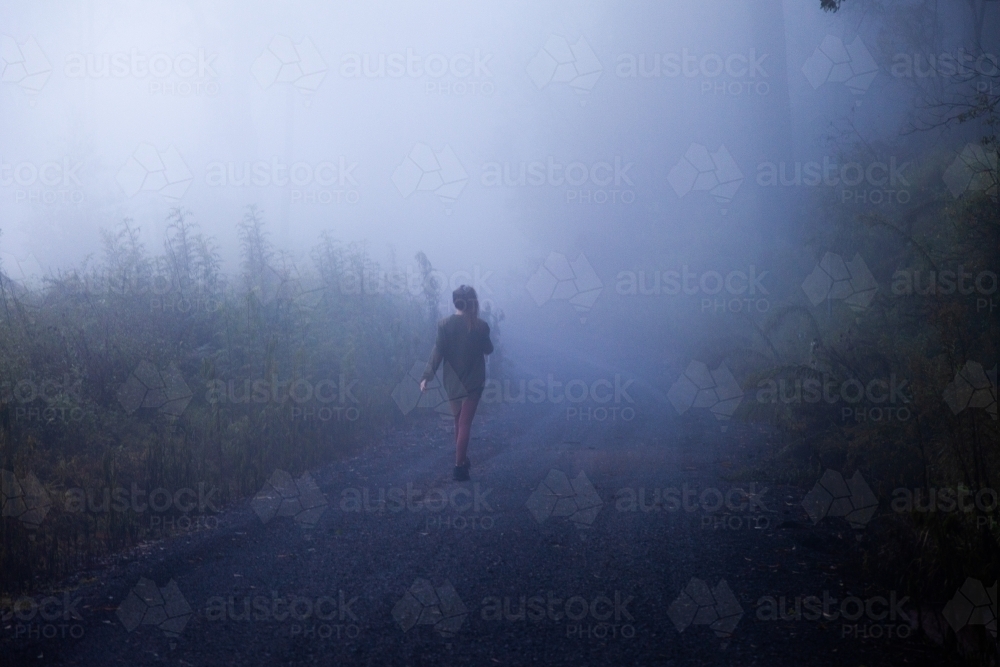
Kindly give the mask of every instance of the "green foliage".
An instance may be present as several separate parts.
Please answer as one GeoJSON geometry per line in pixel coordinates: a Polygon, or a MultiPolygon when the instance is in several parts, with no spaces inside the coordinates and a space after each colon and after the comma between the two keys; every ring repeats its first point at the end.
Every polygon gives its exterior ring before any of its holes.
{"type": "Polygon", "coordinates": [[[924,156],[913,176],[912,199],[906,205],[859,211],[825,202],[822,222],[814,227],[811,251],[818,260],[831,247],[849,257],[858,252],[878,282],[878,290],[869,307],[852,309],[842,301],[829,301],[814,309],[796,305],[776,310],[757,330],[755,343],[729,355],[733,369],[742,372],[750,396],[736,416],[774,426],[777,434],[765,460],[754,465],[778,481],[810,487],[828,467],[849,475],[859,469],[881,501],[879,518],[868,525],[858,556],[873,578],[905,592],[920,604],[942,605],[969,576],[992,583],[1000,574],[1000,510],[978,506],[966,512],[898,512],[887,506],[895,489],[953,489],[1000,489],[1000,435],[995,412],[971,407],[955,411],[944,398],[945,389],[970,360],[990,369],[997,362],[997,293],[971,292],[948,288],[941,272],[996,275],[1000,244],[1000,217],[995,190],[967,191],[956,199],[940,178],[955,154],[937,153],[924,156]],[[851,407],[845,399],[804,401],[794,389],[808,379],[838,387],[847,382],[889,381],[892,376],[906,383],[905,397],[894,404],[866,400],[851,407]],[[778,400],[754,400],[754,390],[778,385],[778,400]],[[876,420],[870,408],[882,408],[876,420]]]}
{"type": "Polygon", "coordinates": [[[152,517],[178,520],[183,512],[68,511],[66,491],[84,488],[100,507],[105,489],[217,489],[214,501],[218,506],[255,494],[276,468],[296,475],[373,440],[401,415],[390,398],[393,387],[429,348],[427,305],[408,296],[348,289],[364,271],[379,271],[362,246],[342,247],[325,233],[311,254],[311,266],[301,267],[269,246],[262,212],[250,206],[238,227],[243,259],[241,276],[230,282],[221,271],[216,248],[182,208],[170,211],[163,255],[149,257],[131,219],[103,234],[104,257],[100,265],[51,278],[43,288],[27,289],[0,273],[0,467],[24,478],[30,471],[42,482],[54,504],[39,528],[33,531],[14,518],[3,519],[0,546],[3,591],[12,591],[62,576],[107,555],[164,533],[151,524],[152,517]],[[167,378],[174,367],[193,394],[179,417],[154,406],[128,410],[121,389],[143,361],[167,378]],[[299,399],[323,383],[324,401],[279,398],[296,385],[299,399]],[[45,386],[45,396],[26,401],[25,390],[45,386]]]}

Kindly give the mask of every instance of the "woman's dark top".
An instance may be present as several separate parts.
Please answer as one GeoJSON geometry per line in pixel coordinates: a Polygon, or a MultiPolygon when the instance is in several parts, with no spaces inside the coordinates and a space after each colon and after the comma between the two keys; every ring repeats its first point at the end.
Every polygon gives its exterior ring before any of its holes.
{"type": "Polygon", "coordinates": [[[470,332],[466,317],[459,315],[453,315],[439,322],[434,350],[421,378],[429,382],[433,379],[439,366],[444,362],[444,387],[450,400],[456,400],[482,390],[485,384],[485,355],[492,353],[494,348],[490,339],[490,329],[486,322],[478,319],[470,332]]]}

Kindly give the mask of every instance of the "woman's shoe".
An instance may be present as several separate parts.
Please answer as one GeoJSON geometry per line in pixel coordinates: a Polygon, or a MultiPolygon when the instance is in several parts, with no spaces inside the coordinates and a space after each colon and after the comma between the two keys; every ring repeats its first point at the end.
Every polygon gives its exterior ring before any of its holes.
{"type": "Polygon", "coordinates": [[[453,474],[453,479],[456,481],[467,481],[470,479],[469,472],[469,462],[467,461],[464,465],[460,466],[455,466],[453,474]]]}

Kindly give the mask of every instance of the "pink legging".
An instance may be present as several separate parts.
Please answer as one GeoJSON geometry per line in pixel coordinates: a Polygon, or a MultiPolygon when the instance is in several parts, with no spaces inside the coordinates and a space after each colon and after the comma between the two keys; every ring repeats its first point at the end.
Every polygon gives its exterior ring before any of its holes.
{"type": "Polygon", "coordinates": [[[471,426],[482,392],[472,392],[471,394],[461,399],[450,401],[451,408],[455,421],[456,447],[456,465],[463,465],[467,459],[466,455],[470,438],[471,426]]]}

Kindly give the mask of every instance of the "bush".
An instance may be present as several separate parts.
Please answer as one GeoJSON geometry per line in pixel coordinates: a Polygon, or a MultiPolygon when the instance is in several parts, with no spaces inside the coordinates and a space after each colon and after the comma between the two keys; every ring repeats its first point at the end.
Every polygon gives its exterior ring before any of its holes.
{"type": "Polygon", "coordinates": [[[312,252],[310,268],[301,267],[269,245],[261,212],[250,206],[238,227],[243,259],[241,274],[231,279],[222,273],[213,240],[203,236],[187,210],[171,210],[162,255],[150,256],[139,240],[139,230],[128,220],[104,235],[104,259],[99,265],[52,277],[41,286],[25,287],[0,274],[0,464],[30,494],[29,473],[38,479],[53,504],[37,529],[12,516],[3,519],[0,558],[3,592],[14,592],[86,567],[101,557],[160,534],[150,517],[175,521],[187,514],[173,506],[161,514],[115,510],[114,489],[138,490],[202,488],[216,507],[255,494],[276,469],[299,473],[372,440],[401,416],[390,397],[392,388],[430,347],[434,326],[427,304],[407,295],[355,293],[342,287],[351,279],[380,269],[361,246],[342,247],[326,234],[312,252]]]}

